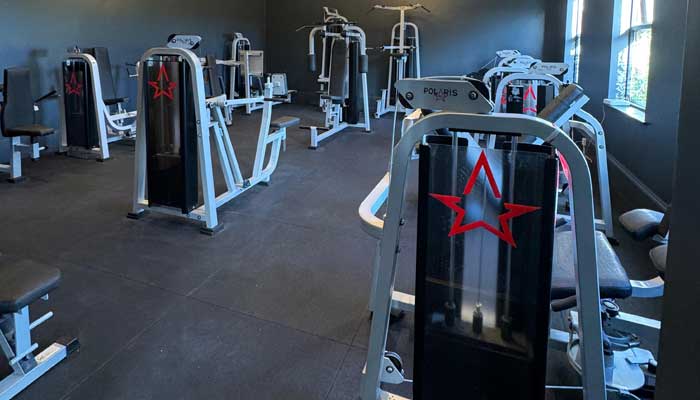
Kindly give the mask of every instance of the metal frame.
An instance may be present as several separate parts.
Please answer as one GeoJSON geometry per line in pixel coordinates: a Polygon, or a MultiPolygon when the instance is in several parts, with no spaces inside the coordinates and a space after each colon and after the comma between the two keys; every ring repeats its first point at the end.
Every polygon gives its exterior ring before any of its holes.
{"type": "MultiPolygon", "coordinates": [[[[65,345],[58,343],[54,343],[50,345],[37,355],[32,354],[38,349],[38,344],[32,342],[31,331],[54,316],[51,311],[34,321],[30,323],[29,310],[29,305],[17,312],[0,316],[0,320],[4,318],[9,320],[7,332],[0,328],[0,347],[13,371],[12,374],[0,381],[0,400],[7,400],[11,399],[67,357],[68,351],[65,345]],[[13,344],[9,342],[7,336],[13,335],[13,344]]],[[[48,294],[42,298],[48,301],[48,294]]]]}
{"type": "Polygon", "coordinates": [[[10,158],[7,164],[0,164],[0,172],[6,172],[9,176],[8,181],[14,183],[20,182],[24,179],[22,175],[22,153],[29,154],[31,160],[39,160],[41,151],[46,149],[37,142],[25,143],[22,142],[21,137],[9,137],[10,153],[10,158]]]}
{"type": "MultiPolygon", "coordinates": [[[[137,111],[126,112],[121,105],[117,105],[117,112],[113,114],[109,107],[105,105],[102,93],[101,79],[96,59],[91,55],[83,53],[68,53],[64,58],[64,63],[73,60],[81,60],[85,62],[90,70],[92,94],[94,101],[94,110],[100,147],[86,151],[91,154],[96,155],[98,160],[103,161],[110,159],[109,144],[118,141],[126,139],[133,139],[136,132],[136,125],[137,111]],[[128,119],[132,122],[127,123],[128,119]]],[[[71,154],[80,155],[85,153],[85,149],[69,147],[67,141],[67,127],[65,117],[65,102],[60,100],[59,104],[61,127],[61,150],[71,154]]],[[[59,74],[59,85],[62,89],[65,96],[63,68],[59,74]]]]}
{"type": "Polygon", "coordinates": [[[416,60],[416,76],[412,78],[421,78],[420,57],[420,40],[418,27],[415,23],[407,22],[405,16],[406,12],[424,7],[420,4],[413,4],[405,6],[393,6],[375,5],[372,9],[378,9],[394,11],[399,11],[400,15],[399,22],[395,24],[392,28],[391,44],[383,46],[383,50],[398,51],[399,57],[391,57],[388,64],[388,76],[386,89],[381,89],[381,98],[377,100],[377,107],[374,118],[378,118],[387,113],[396,111],[401,112],[411,112],[405,109],[396,99],[393,105],[391,102],[391,93],[393,86],[393,70],[394,58],[396,63],[396,81],[407,78],[406,71],[407,51],[411,49],[415,50],[414,56],[416,60]],[[412,30],[415,41],[415,47],[406,46],[407,31],[412,30]],[[398,45],[394,44],[398,41],[398,45]]]}
{"type": "MultiPolygon", "coordinates": [[[[582,108],[588,100],[587,96],[585,102],[571,106],[570,113],[554,123],[558,126],[564,127],[568,124],[570,135],[573,135],[573,130],[577,130],[585,135],[588,139],[593,141],[595,148],[595,162],[598,173],[598,187],[602,218],[595,220],[596,228],[605,232],[606,236],[611,239],[615,238],[608,169],[606,140],[604,129],[598,120],[582,108]],[[572,120],[572,117],[577,117],[583,122],[572,120]]],[[[496,89],[495,103],[497,107],[501,103],[504,90],[507,85],[514,81],[538,81],[550,83],[554,86],[556,97],[563,83],[554,76],[547,74],[529,73],[513,73],[503,78],[496,89]]],[[[566,219],[571,220],[569,216],[560,216],[566,219]]]]}
{"type": "MultiPolygon", "coordinates": [[[[363,122],[356,124],[350,124],[342,120],[342,108],[337,104],[333,104],[331,101],[321,98],[320,103],[325,114],[324,127],[310,126],[310,143],[309,148],[314,149],[318,148],[320,142],[342,131],[347,128],[363,128],[367,133],[371,132],[368,92],[367,72],[361,72],[363,107],[363,122]]],[[[345,40],[347,44],[352,40],[358,41],[360,45],[360,56],[366,56],[366,36],[364,31],[360,27],[343,23],[343,33],[333,33],[327,31],[327,25],[317,26],[313,27],[309,34],[309,56],[315,57],[315,34],[322,34],[324,44],[322,74],[323,75],[326,67],[325,63],[326,57],[326,48],[325,44],[327,39],[336,40],[345,40]]],[[[329,75],[325,77],[325,84],[330,82],[329,75]]],[[[346,55],[346,63],[348,62],[349,46],[346,55]]],[[[319,76],[319,83],[324,84],[319,76]]],[[[327,86],[325,90],[329,90],[327,86]]]]}
{"type": "MultiPolygon", "coordinates": [[[[259,183],[268,183],[278,163],[282,143],[286,141],[286,127],[270,133],[272,110],[272,103],[271,99],[272,85],[268,83],[265,90],[269,96],[235,100],[235,101],[264,102],[263,115],[261,121],[252,176],[244,180],[227,128],[223,110],[231,106],[234,101],[226,99],[224,95],[210,99],[205,99],[204,81],[201,61],[192,51],[184,49],[164,48],[152,48],[141,57],[140,68],[144,68],[153,56],[178,56],[189,65],[192,75],[192,94],[195,101],[195,116],[197,123],[198,160],[204,205],[184,215],[180,210],[164,207],[149,207],[147,196],[146,168],[147,158],[144,113],[138,113],[134,185],[132,212],[130,216],[138,218],[146,209],[204,222],[203,232],[210,234],[223,228],[218,220],[217,209],[259,183]],[[226,192],[217,196],[215,192],[211,143],[212,137],[227,188],[226,192]],[[268,145],[272,145],[268,162],[264,164],[268,145]]],[[[142,81],[138,83],[138,110],[143,110],[145,89],[142,81]]]]}
{"type": "MultiPolygon", "coordinates": [[[[250,40],[241,33],[235,32],[234,39],[231,44],[231,61],[235,62],[229,65],[230,74],[229,91],[229,99],[248,99],[252,97],[251,77],[258,76],[264,80],[264,52],[261,50],[253,50],[250,40]],[[236,77],[240,74],[244,77],[244,86],[242,94],[238,93],[237,88],[237,81],[236,77]],[[259,71],[254,71],[251,67],[251,58],[260,58],[259,64],[262,66],[259,71]],[[241,44],[246,44],[251,50],[241,50],[241,44]]],[[[265,105],[262,100],[257,102],[247,102],[234,104],[231,108],[245,107],[246,114],[249,115],[254,111],[263,109],[265,105]]],[[[291,103],[292,99],[292,94],[296,91],[287,90],[286,94],[279,96],[282,100],[273,102],[273,106],[285,103],[291,103]]]]}
{"type": "Polygon", "coordinates": [[[390,380],[384,371],[386,344],[390,313],[394,302],[394,282],[396,274],[400,227],[403,219],[402,215],[408,166],[416,144],[421,142],[426,134],[445,127],[467,132],[506,132],[537,137],[555,147],[569,162],[572,186],[577,190],[570,191],[574,220],[572,224],[575,240],[579,337],[582,344],[582,365],[585,372],[582,376],[582,389],[586,400],[606,400],[605,370],[602,347],[601,318],[599,310],[599,295],[592,193],[592,182],[586,159],[574,142],[562,130],[543,120],[529,116],[513,114],[477,114],[446,112],[438,112],[419,120],[406,133],[395,148],[388,198],[387,216],[383,223],[373,315],[367,361],[360,396],[362,400],[373,400],[389,398],[390,394],[381,389],[381,382],[390,380]]]}

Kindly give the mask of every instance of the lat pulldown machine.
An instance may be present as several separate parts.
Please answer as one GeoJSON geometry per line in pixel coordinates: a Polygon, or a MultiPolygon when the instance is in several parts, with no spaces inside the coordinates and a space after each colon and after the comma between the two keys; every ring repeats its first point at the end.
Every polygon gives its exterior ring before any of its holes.
{"type": "Polygon", "coordinates": [[[395,98],[394,83],[406,78],[421,78],[420,48],[419,31],[418,26],[414,23],[406,21],[406,12],[417,9],[421,9],[429,13],[429,9],[419,3],[399,6],[374,5],[370,11],[381,10],[398,11],[400,15],[399,21],[393,26],[390,44],[382,47],[383,51],[388,51],[390,55],[388,71],[387,89],[382,89],[381,97],[377,102],[375,117],[379,118],[386,113],[397,111],[402,112],[406,111],[395,98]]]}
{"type": "Polygon", "coordinates": [[[266,84],[265,97],[254,97],[246,100],[254,103],[263,102],[264,106],[258,138],[252,176],[244,178],[225,123],[224,110],[232,105],[223,93],[207,99],[205,93],[205,67],[212,83],[217,61],[212,57],[202,60],[191,50],[195,44],[174,37],[167,48],[149,49],[140,60],[138,94],[138,113],[133,206],[129,218],[139,218],[147,209],[204,222],[201,232],[210,235],[222,229],[217,216],[217,209],[256,185],[268,183],[277,165],[282,144],[286,139],[286,129],[299,123],[299,118],[283,117],[271,122],[273,97],[271,82],[266,84]],[[211,139],[213,139],[219,163],[226,185],[225,192],[217,195],[214,180],[211,139]],[[180,43],[189,43],[186,49],[180,43]]]}
{"type": "Polygon", "coordinates": [[[250,40],[241,33],[236,32],[230,46],[231,59],[234,63],[230,65],[229,100],[243,99],[242,103],[234,103],[233,108],[244,107],[247,115],[264,107],[264,102],[253,103],[244,101],[245,99],[264,96],[264,87],[268,76],[273,86],[273,97],[280,99],[272,104],[291,103],[291,97],[295,90],[288,90],[286,73],[273,73],[266,75],[264,71],[264,51],[252,49],[250,40]]]}
{"type": "Polygon", "coordinates": [[[109,144],[124,139],[133,139],[136,132],[136,111],[126,111],[123,106],[129,99],[122,97],[118,97],[115,90],[111,64],[107,48],[97,47],[82,51],[76,48],[65,56],[61,70],[61,85],[63,89],[63,99],[61,107],[62,150],[71,156],[84,157],[95,157],[99,161],[107,161],[110,157],[109,144]]]}
{"type": "Polygon", "coordinates": [[[320,142],[347,128],[362,128],[367,132],[371,132],[369,111],[367,78],[368,62],[366,51],[366,36],[363,30],[338,14],[336,10],[324,8],[324,23],[312,27],[309,36],[309,68],[311,72],[317,71],[315,44],[315,38],[317,34],[323,39],[323,60],[321,73],[318,79],[322,90],[320,102],[325,115],[324,127],[311,126],[303,128],[310,130],[310,149],[316,149],[320,142]],[[361,112],[363,119],[361,123],[361,112]]]}

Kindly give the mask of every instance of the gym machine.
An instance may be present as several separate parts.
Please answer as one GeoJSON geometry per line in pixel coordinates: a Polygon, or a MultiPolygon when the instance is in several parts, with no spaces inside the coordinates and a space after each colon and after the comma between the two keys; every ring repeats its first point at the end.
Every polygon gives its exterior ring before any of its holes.
{"type": "MultiPolygon", "coordinates": [[[[324,35],[320,34],[322,41],[322,47],[321,68],[317,80],[319,87],[319,106],[325,113],[325,106],[327,102],[322,97],[329,94],[330,67],[331,49],[332,38],[328,38],[324,35]]],[[[323,22],[319,25],[324,26],[350,24],[349,20],[345,17],[341,15],[337,9],[327,7],[323,7],[323,22]]],[[[297,29],[297,32],[309,28],[313,28],[318,25],[312,25],[310,26],[303,26],[297,29]]],[[[332,30],[338,30],[336,27],[332,30]]]]}
{"type": "MultiPolygon", "coordinates": [[[[494,113],[486,89],[481,81],[461,79],[405,80],[396,85],[402,100],[424,115],[412,123],[395,149],[391,171],[364,201],[360,209],[364,230],[380,240],[370,307],[373,313],[369,350],[361,394],[362,400],[394,398],[379,385],[410,382],[404,375],[399,355],[386,351],[386,335],[392,310],[416,311],[416,341],[413,389],[414,398],[438,398],[456,393],[475,398],[544,398],[544,364],[547,340],[565,350],[573,366],[581,373],[584,399],[605,399],[607,390],[622,393],[641,388],[649,371],[656,367],[652,355],[617,327],[632,327],[658,333],[660,323],[620,312],[613,300],[600,301],[600,295],[607,299],[629,297],[633,292],[625,272],[603,233],[595,231],[591,176],[584,156],[569,136],[551,123],[564,118],[584,93],[574,84],[562,89],[561,94],[538,117],[494,113]],[[407,166],[417,143],[420,147],[418,218],[418,259],[415,297],[393,290],[399,250],[399,231],[406,222],[402,217],[407,166]],[[574,190],[568,192],[573,206],[571,231],[554,233],[557,158],[566,158],[567,177],[574,190]],[[501,140],[496,148],[480,148],[459,135],[464,132],[540,137],[543,146],[501,140]],[[547,330],[550,306],[557,311],[579,307],[570,313],[570,332],[547,330]],[[538,169],[526,159],[548,157],[556,162],[540,160],[538,169]],[[375,216],[388,200],[385,219],[375,216]],[[490,261],[497,271],[482,268],[490,261]],[[488,220],[500,221],[500,229],[490,224],[488,220]],[[500,385],[503,376],[508,376],[508,385],[500,385]],[[471,192],[477,192],[477,200],[468,199],[471,192]],[[539,206],[536,212],[522,204],[539,206]]],[[[549,390],[565,389],[554,385],[549,390]]]]}
{"type": "Polygon", "coordinates": [[[133,139],[136,132],[136,111],[126,111],[123,106],[129,99],[117,96],[112,75],[112,66],[107,48],[98,47],[81,50],[76,47],[66,55],[62,64],[60,77],[63,90],[63,99],[61,107],[62,150],[70,156],[82,158],[95,158],[99,161],[107,161],[110,157],[109,144],[123,139],[133,139]]]}
{"type": "MultiPolygon", "coordinates": [[[[231,60],[236,62],[229,67],[230,72],[229,93],[229,100],[242,99],[264,96],[264,88],[265,82],[268,76],[273,86],[273,95],[281,100],[273,102],[273,104],[291,103],[292,95],[297,91],[288,89],[286,73],[274,73],[266,75],[264,71],[264,51],[252,49],[250,40],[241,33],[236,32],[230,46],[231,60]]],[[[264,102],[252,103],[244,101],[238,104],[234,103],[233,108],[244,107],[247,115],[264,107],[264,102]]]]}
{"type": "MultiPolygon", "coordinates": [[[[558,95],[563,83],[552,74],[543,71],[557,72],[559,76],[565,73],[566,69],[556,67],[561,63],[538,63],[525,73],[511,73],[500,78],[495,91],[494,103],[502,112],[523,114],[535,116],[540,112],[558,95]]],[[[595,163],[598,176],[598,189],[601,219],[596,219],[596,228],[604,232],[611,242],[616,243],[613,221],[608,172],[607,151],[604,129],[598,120],[582,108],[588,101],[588,97],[581,95],[576,104],[572,104],[567,113],[559,120],[554,123],[566,131],[573,139],[575,133],[581,133],[586,140],[591,142],[595,149],[595,163]]],[[[568,222],[568,216],[562,216],[563,220],[568,222]]]]}
{"type": "Polygon", "coordinates": [[[310,130],[310,149],[317,149],[320,142],[347,128],[363,128],[367,133],[371,131],[370,122],[367,79],[368,61],[366,53],[366,36],[363,30],[338,14],[336,10],[324,8],[324,23],[312,26],[309,35],[309,51],[308,58],[310,72],[317,71],[315,45],[315,38],[317,34],[323,39],[323,59],[321,73],[318,79],[322,86],[322,93],[320,98],[321,106],[325,114],[324,127],[310,126],[302,128],[310,130]]]}
{"type": "Polygon", "coordinates": [[[22,175],[22,154],[27,152],[32,160],[40,159],[40,152],[46,149],[38,143],[38,139],[53,134],[55,130],[51,128],[36,123],[36,117],[35,113],[39,110],[38,106],[42,101],[55,97],[57,93],[53,90],[47,94],[35,100],[31,98],[31,80],[29,68],[10,68],[3,71],[3,83],[0,87],[0,92],[3,96],[3,100],[0,104],[0,129],[2,136],[8,138],[10,154],[8,164],[0,164],[0,170],[9,174],[8,181],[12,183],[20,182],[25,179],[22,175]],[[22,137],[29,138],[29,143],[22,143],[22,137]]]}
{"type": "Polygon", "coordinates": [[[80,345],[77,339],[62,338],[47,347],[37,355],[33,354],[40,346],[32,341],[31,332],[40,325],[54,316],[53,312],[49,312],[34,321],[30,321],[29,307],[40,299],[48,300],[50,292],[57,288],[61,279],[60,270],[27,260],[18,261],[1,257],[0,262],[0,348],[13,372],[0,381],[0,400],[10,400],[78,349],[80,345]]]}
{"type": "Polygon", "coordinates": [[[219,64],[212,56],[202,60],[191,50],[199,44],[176,38],[170,38],[168,47],[150,49],[143,55],[139,64],[138,111],[133,207],[129,217],[136,220],[149,210],[205,222],[200,232],[211,235],[223,229],[216,210],[256,185],[269,183],[278,163],[280,150],[286,139],[286,129],[299,123],[299,118],[283,117],[271,122],[273,97],[271,82],[266,83],[265,96],[246,99],[251,103],[264,102],[252,174],[250,178],[244,178],[225,123],[224,110],[232,104],[223,93],[207,98],[205,92],[205,67],[212,83],[213,69],[219,64]],[[219,166],[226,183],[226,192],[217,195],[215,187],[211,143],[212,138],[218,156],[219,166]]]}
{"type": "MultiPolygon", "coordinates": [[[[568,136],[549,122],[528,116],[495,114],[484,85],[475,80],[408,80],[397,83],[397,91],[411,109],[440,110],[418,120],[401,139],[395,149],[385,217],[381,232],[380,259],[367,362],[361,390],[362,400],[374,400],[390,396],[381,387],[381,383],[398,384],[406,381],[399,357],[385,350],[395,275],[408,163],[416,144],[423,143],[420,150],[419,209],[416,311],[416,359],[413,392],[416,399],[442,398],[455,393],[474,398],[499,399],[517,394],[518,399],[544,398],[544,364],[546,360],[557,166],[555,148],[567,159],[577,190],[572,193],[577,265],[596,266],[590,174],[584,157],[568,136]],[[513,140],[501,149],[470,148],[457,136],[457,131],[541,137],[549,146],[529,146],[513,140]],[[478,193],[473,204],[463,204],[464,198],[473,190],[478,193]],[[508,385],[501,385],[496,377],[509,376],[508,385]],[[488,224],[489,219],[500,220],[500,229],[488,224]],[[442,137],[430,137],[434,131],[448,133],[442,137]],[[465,217],[480,222],[461,225],[465,217]],[[482,267],[493,263],[495,270],[482,267]],[[478,259],[477,268],[469,264],[478,259]]],[[[576,268],[579,315],[579,337],[585,341],[583,388],[586,399],[606,399],[596,268],[576,268]]]]}
{"type": "Polygon", "coordinates": [[[399,21],[393,26],[390,44],[382,47],[383,51],[388,51],[390,55],[388,71],[387,89],[382,89],[381,97],[377,102],[376,118],[380,118],[384,114],[395,111],[406,112],[397,101],[394,92],[394,82],[407,78],[421,78],[419,29],[415,23],[406,21],[406,12],[418,9],[431,13],[426,7],[420,4],[412,4],[399,6],[374,5],[371,11],[378,10],[398,11],[400,15],[399,21]]]}

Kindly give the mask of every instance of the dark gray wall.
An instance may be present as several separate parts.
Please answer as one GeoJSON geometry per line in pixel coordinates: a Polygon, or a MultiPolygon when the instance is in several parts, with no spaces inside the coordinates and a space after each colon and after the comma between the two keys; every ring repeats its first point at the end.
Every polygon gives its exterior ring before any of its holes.
{"type": "MultiPolygon", "coordinates": [[[[494,57],[495,51],[505,48],[515,48],[535,56],[541,56],[544,37],[545,0],[502,0],[497,2],[478,0],[426,0],[420,2],[431,10],[430,15],[418,10],[408,13],[409,20],[418,24],[421,31],[422,75],[449,74],[464,74],[480,68],[485,62],[494,57]]],[[[392,25],[398,21],[399,13],[385,11],[376,11],[366,14],[373,4],[405,4],[405,1],[361,0],[353,1],[323,0],[268,0],[267,28],[268,64],[272,71],[287,72],[290,87],[302,91],[302,101],[316,99],[310,95],[319,89],[316,83],[317,73],[308,72],[307,62],[308,46],[308,31],[294,32],[298,26],[320,22],[322,18],[322,6],[337,7],[342,14],[356,22],[366,31],[369,47],[377,47],[389,43],[392,25]]],[[[370,51],[369,94],[371,100],[380,95],[380,89],[386,85],[388,62],[387,55],[376,51],[370,51]]],[[[372,100],[369,107],[374,108],[375,104],[372,100]]]]}
{"type": "MultiPolygon", "coordinates": [[[[653,29],[652,50],[646,116],[647,124],[643,124],[611,108],[603,106],[603,99],[608,96],[614,0],[587,0],[583,16],[581,61],[579,82],[591,98],[587,109],[604,122],[608,143],[608,150],[623,167],[664,202],[671,202],[673,166],[676,148],[677,120],[680,103],[684,29],[685,25],[685,6],[688,0],[667,0],[655,2],[655,19],[653,29]]],[[[544,51],[548,57],[562,58],[564,49],[566,0],[554,0],[549,3],[547,11],[547,21],[548,33],[544,51]]]]}
{"type": "MultiPolygon", "coordinates": [[[[263,1],[238,0],[205,0],[193,1],[154,0],[0,0],[0,35],[2,42],[0,49],[0,69],[12,66],[31,66],[33,73],[34,94],[38,95],[57,85],[57,72],[67,48],[77,45],[82,47],[103,46],[109,47],[119,94],[135,98],[136,81],[128,77],[123,63],[136,61],[148,48],[163,45],[169,34],[174,32],[200,34],[204,39],[199,54],[213,53],[223,57],[225,49],[225,36],[236,31],[244,32],[252,41],[255,47],[265,48],[265,5],[263,1]]],[[[41,117],[44,123],[59,128],[57,100],[45,103],[41,117]]],[[[0,161],[5,161],[8,146],[6,140],[0,140],[0,161]]],[[[56,135],[48,141],[54,148],[60,139],[56,135]]]]}
{"type": "Polygon", "coordinates": [[[700,307],[700,272],[697,261],[697,232],[700,225],[700,216],[697,212],[697,204],[700,193],[697,183],[700,171],[697,154],[700,142],[697,128],[700,124],[700,85],[695,78],[700,66],[700,0],[690,0],[687,15],[687,31],[684,78],[687,83],[683,88],[681,99],[675,181],[673,196],[674,206],[671,218],[671,230],[663,309],[663,319],[659,352],[659,369],[656,399],[665,400],[688,398],[697,398],[697,379],[700,374],[700,350],[697,333],[700,328],[697,312],[700,307]]]}

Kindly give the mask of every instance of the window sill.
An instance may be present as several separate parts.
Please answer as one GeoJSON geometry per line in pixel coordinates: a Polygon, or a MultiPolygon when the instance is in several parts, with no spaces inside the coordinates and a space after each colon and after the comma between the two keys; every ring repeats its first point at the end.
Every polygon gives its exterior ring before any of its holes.
{"type": "Polygon", "coordinates": [[[631,118],[643,124],[648,124],[646,118],[645,111],[639,108],[633,106],[628,102],[623,100],[613,99],[604,99],[604,103],[606,106],[618,111],[631,118]]]}

